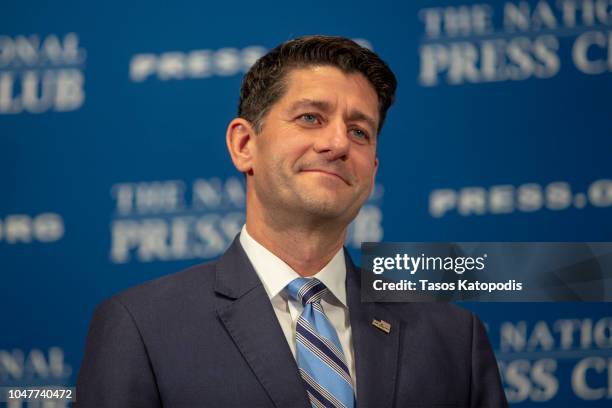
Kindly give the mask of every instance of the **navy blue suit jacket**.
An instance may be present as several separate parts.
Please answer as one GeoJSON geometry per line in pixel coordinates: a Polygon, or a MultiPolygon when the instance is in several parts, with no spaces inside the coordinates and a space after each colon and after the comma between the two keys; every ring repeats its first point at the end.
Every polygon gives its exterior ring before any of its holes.
{"type": "MultiPolygon", "coordinates": [[[[76,406],[80,408],[93,407],[123,408],[188,407],[247,407],[308,408],[309,404],[296,364],[265,290],[237,238],[228,250],[217,262],[204,264],[132,288],[106,301],[97,307],[90,326],[85,352],[76,387],[76,406]]],[[[506,403],[495,359],[481,323],[472,313],[447,303],[361,303],[359,270],[352,264],[347,252],[347,295],[356,366],[358,407],[505,407],[506,403]],[[392,325],[388,334],[372,326],[373,319],[384,320],[392,325]]]]}

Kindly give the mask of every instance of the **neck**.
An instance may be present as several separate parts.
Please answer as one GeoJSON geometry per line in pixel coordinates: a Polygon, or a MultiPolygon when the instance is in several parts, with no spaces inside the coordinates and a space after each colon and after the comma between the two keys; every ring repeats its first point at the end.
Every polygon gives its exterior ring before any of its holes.
{"type": "Polygon", "coordinates": [[[246,227],[250,235],[263,246],[286,263],[301,276],[312,276],[321,270],[334,256],[342,248],[345,237],[346,230],[323,225],[304,226],[295,224],[284,228],[273,226],[254,216],[247,211],[247,218],[246,227]]]}

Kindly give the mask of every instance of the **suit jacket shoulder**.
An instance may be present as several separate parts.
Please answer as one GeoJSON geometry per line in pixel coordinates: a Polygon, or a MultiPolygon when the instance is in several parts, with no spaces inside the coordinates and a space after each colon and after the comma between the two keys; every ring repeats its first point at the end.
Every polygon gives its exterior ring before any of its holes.
{"type": "Polygon", "coordinates": [[[307,407],[307,398],[296,365],[266,293],[262,285],[239,244],[235,241],[219,261],[195,266],[184,271],[153,280],[121,292],[98,306],[90,324],[85,353],[77,381],[76,393],[77,407],[216,407],[307,407]]]}

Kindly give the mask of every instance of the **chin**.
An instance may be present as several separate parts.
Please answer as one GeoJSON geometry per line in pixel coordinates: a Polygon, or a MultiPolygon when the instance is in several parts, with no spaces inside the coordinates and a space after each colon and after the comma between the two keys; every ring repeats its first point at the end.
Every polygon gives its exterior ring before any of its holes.
{"type": "Polygon", "coordinates": [[[323,200],[316,200],[311,197],[305,201],[303,207],[303,211],[313,216],[317,216],[323,218],[335,218],[346,217],[347,211],[347,205],[341,205],[338,200],[333,200],[329,199],[323,200]]]}

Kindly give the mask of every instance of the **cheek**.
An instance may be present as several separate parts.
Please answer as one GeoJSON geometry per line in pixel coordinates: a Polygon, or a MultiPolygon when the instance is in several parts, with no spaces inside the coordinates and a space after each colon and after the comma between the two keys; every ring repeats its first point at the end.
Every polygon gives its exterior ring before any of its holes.
{"type": "Polygon", "coordinates": [[[302,165],[310,161],[315,160],[308,154],[313,151],[311,147],[302,143],[292,143],[288,140],[277,152],[277,158],[279,162],[283,163],[283,166],[296,170],[302,165]]]}
{"type": "Polygon", "coordinates": [[[355,161],[356,168],[361,178],[369,180],[373,178],[376,172],[376,160],[375,156],[368,153],[360,156],[355,161]]]}
{"type": "Polygon", "coordinates": [[[274,136],[270,137],[265,145],[260,147],[262,148],[261,156],[277,164],[282,163],[292,165],[310,149],[307,135],[303,134],[292,126],[288,124],[286,125],[277,127],[274,131],[274,136]]]}

